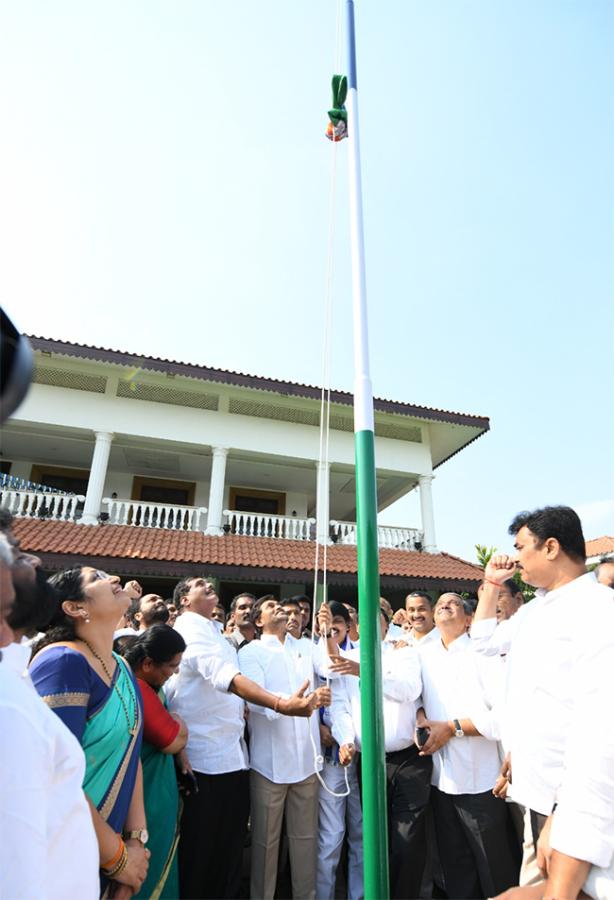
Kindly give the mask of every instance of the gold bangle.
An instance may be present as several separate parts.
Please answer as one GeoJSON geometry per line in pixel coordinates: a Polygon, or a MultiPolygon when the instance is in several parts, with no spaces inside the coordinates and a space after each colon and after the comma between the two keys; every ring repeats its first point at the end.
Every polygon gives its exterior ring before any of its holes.
{"type": "Polygon", "coordinates": [[[113,869],[107,871],[103,870],[103,872],[107,878],[111,879],[115,877],[122,872],[125,868],[128,862],[128,853],[126,845],[122,841],[123,847],[121,856],[119,861],[113,869]]]}
{"type": "Polygon", "coordinates": [[[119,862],[121,858],[123,852],[124,842],[121,836],[117,834],[118,840],[118,844],[116,852],[113,855],[107,862],[101,864],[100,867],[103,871],[106,870],[113,869],[119,862]]]}

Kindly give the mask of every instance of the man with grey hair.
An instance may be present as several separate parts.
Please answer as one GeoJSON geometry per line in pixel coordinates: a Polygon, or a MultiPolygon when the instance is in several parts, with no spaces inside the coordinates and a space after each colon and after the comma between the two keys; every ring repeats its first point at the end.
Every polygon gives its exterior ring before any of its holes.
{"type": "Polygon", "coordinates": [[[467,631],[473,612],[470,602],[453,593],[444,593],[435,605],[435,623],[441,639],[418,645],[422,674],[422,706],[417,715],[417,727],[427,729],[428,736],[422,747],[421,755],[433,755],[433,766],[431,798],[445,890],[449,897],[491,897],[517,883],[520,860],[520,848],[513,831],[506,804],[492,794],[500,763],[491,714],[483,699],[479,667],[484,662],[473,650],[467,631]]]}

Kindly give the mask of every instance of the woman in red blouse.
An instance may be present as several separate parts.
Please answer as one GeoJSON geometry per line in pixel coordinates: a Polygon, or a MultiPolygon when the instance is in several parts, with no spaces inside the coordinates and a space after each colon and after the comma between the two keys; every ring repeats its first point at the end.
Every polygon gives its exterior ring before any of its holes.
{"type": "Polygon", "coordinates": [[[182,636],[168,625],[155,625],[130,642],[123,650],[123,654],[135,673],[142,694],[144,727],[141,755],[143,771],[145,809],[149,832],[147,846],[151,853],[148,876],[137,896],[141,898],[179,898],[179,891],[176,852],[179,833],[179,795],[173,755],[179,754],[180,769],[184,771],[190,767],[183,750],[187,741],[187,727],[179,717],[168,712],[162,688],[171,675],[177,672],[185,646],[182,636]]]}

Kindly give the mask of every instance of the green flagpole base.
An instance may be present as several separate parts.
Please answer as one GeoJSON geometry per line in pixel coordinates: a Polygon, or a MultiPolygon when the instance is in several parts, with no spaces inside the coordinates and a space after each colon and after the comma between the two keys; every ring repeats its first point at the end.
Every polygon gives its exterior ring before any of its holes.
{"type": "Polygon", "coordinates": [[[362,734],[362,774],[364,873],[364,900],[386,900],[389,896],[387,822],[387,793],[385,767],[385,748],[381,666],[380,593],[378,555],[376,482],[375,475],[374,432],[367,430],[355,433],[358,578],[358,593],[360,632],[360,675],[362,734]]]}

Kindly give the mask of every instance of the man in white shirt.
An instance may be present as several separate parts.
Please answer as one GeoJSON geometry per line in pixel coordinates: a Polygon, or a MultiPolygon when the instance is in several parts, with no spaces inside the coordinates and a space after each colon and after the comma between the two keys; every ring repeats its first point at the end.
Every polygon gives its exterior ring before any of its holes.
{"type": "MultiPolygon", "coordinates": [[[[416,651],[410,647],[395,648],[385,641],[389,618],[381,608],[382,638],[383,708],[387,777],[390,892],[391,898],[414,898],[419,896],[426,856],[426,810],[428,805],[432,764],[430,757],[420,757],[414,739],[417,700],[421,692],[420,664],[416,651]]],[[[355,748],[360,750],[362,729],[359,679],[360,675],[359,650],[351,650],[342,657],[331,660],[332,672],[347,676],[335,681],[331,709],[333,737],[340,746],[340,759],[352,758],[355,748]]]]}
{"type": "Polygon", "coordinates": [[[440,634],[440,640],[421,645],[419,652],[422,671],[422,696],[424,712],[418,712],[418,726],[428,729],[429,734],[421,752],[433,756],[432,789],[431,795],[440,861],[447,895],[454,898],[490,897],[517,883],[520,860],[520,849],[505,802],[493,796],[492,791],[499,771],[500,759],[492,728],[492,717],[483,699],[478,667],[482,661],[473,651],[467,629],[472,614],[471,605],[452,592],[440,596],[435,608],[435,622],[440,634]]]}
{"type": "Polygon", "coordinates": [[[244,724],[244,699],[276,710],[278,715],[309,716],[323,698],[316,691],[308,697],[302,696],[308,685],[305,678],[284,700],[270,693],[240,673],[235,650],[221,634],[211,615],[219,600],[210,579],[198,577],[184,579],[175,587],[174,600],[182,612],[174,625],[187,644],[178,673],[167,682],[168,707],[185,721],[190,731],[186,751],[198,784],[198,790],[185,798],[179,846],[180,885],[182,898],[220,898],[237,897],[241,870],[236,861],[241,859],[249,812],[248,756],[243,738],[244,724]]]}
{"type": "Polygon", "coordinates": [[[513,798],[532,811],[538,863],[548,874],[543,896],[575,898],[591,865],[608,868],[614,854],[614,731],[611,724],[611,693],[614,680],[614,593],[586,572],[584,536],[578,515],[568,507],[548,507],[516,516],[508,531],[515,536],[516,557],[494,556],[486,567],[484,587],[471,632],[473,646],[485,654],[507,653],[503,740],[511,753],[513,798]],[[510,619],[497,625],[495,612],[500,586],[517,567],[525,582],[538,588],[537,595],[510,619]]]}
{"type": "Polygon", "coordinates": [[[434,608],[435,602],[426,592],[414,591],[407,595],[405,601],[406,617],[411,630],[403,639],[411,645],[416,646],[421,642],[440,639],[434,623],[434,608]]]}
{"type": "MultiPolygon", "coordinates": [[[[276,705],[272,710],[250,704],[248,723],[250,739],[251,847],[251,896],[260,900],[272,900],[275,894],[280,837],[284,812],[288,837],[293,896],[297,900],[311,900],[315,897],[318,803],[318,781],[315,773],[321,766],[318,716],[307,719],[291,719],[280,716],[276,705]]],[[[306,646],[287,633],[287,616],[278,600],[270,594],[255,601],[251,618],[260,633],[260,638],[243,647],[238,655],[241,671],[260,686],[282,698],[294,694],[299,686],[314,676],[314,658],[311,645],[306,646]]]]}
{"type": "Polygon", "coordinates": [[[15,559],[11,546],[2,530],[5,520],[0,522],[0,693],[0,804],[2,822],[0,845],[0,897],[13,900],[63,899],[70,896],[93,900],[99,896],[99,849],[89,808],[82,787],[85,770],[85,756],[79,743],[69,730],[38,696],[25,669],[29,656],[29,648],[10,642],[14,636],[6,624],[6,615],[10,614],[25,628],[35,625],[55,595],[51,589],[42,593],[40,610],[36,603],[38,558],[21,554],[7,524],[15,549],[15,559]],[[12,570],[17,574],[17,585],[13,585],[12,570]]]}

